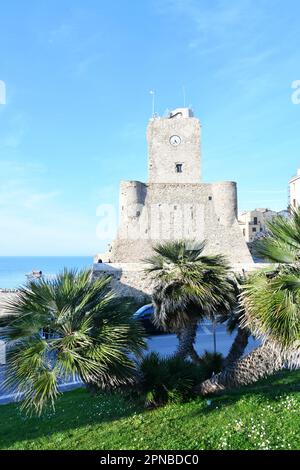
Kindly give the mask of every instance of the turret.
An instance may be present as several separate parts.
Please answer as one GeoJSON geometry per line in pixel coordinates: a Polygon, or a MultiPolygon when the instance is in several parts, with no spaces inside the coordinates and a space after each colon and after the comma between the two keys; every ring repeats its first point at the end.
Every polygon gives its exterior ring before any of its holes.
{"type": "Polygon", "coordinates": [[[215,211],[218,219],[219,223],[224,226],[230,226],[236,221],[237,215],[237,191],[236,182],[226,181],[225,182],[215,183],[212,184],[212,191],[215,211]]]}

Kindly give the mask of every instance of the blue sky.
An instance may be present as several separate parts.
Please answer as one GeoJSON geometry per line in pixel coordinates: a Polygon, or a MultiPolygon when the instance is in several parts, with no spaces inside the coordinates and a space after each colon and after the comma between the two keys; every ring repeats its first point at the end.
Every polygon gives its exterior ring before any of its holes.
{"type": "Polygon", "coordinates": [[[234,180],[238,182],[239,210],[259,207],[286,208],[288,181],[300,164],[300,106],[292,103],[292,81],[299,80],[300,6],[298,0],[115,0],[109,2],[102,0],[12,0],[1,4],[0,29],[0,79],[6,83],[7,96],[6,105],[0,105],[0,255],[89,255],[104,249],[106,242],[97,238],[96,227],[99,222],[96,212],[98,204],[109,203],[117,205],[119,180],[124,179],[147,180],[147,150],[145,136],[146,125],[151,113],[150,89],[155,89],[157,96],[157,111],[162,114],[167,109],[183,105],[182,86],[186,88],[186,99],[202,122],[203,181],[234,180]]]}

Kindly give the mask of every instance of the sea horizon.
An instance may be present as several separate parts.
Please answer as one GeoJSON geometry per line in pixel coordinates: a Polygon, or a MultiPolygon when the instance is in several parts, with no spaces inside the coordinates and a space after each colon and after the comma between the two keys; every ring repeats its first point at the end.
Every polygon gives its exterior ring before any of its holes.
{"type": "Polygon", "coordinates": [[[41,271],[46,276],[52,276],[60,272],[65,268],[72,269],[87,269],[92,267],[93,261],[93,256],[67,255],[47,255],[43,256],[35,255],[32,256],[28,255],[17,256],[19,255],[8,256],[10,255],[0,256],[0,289],[15,289],[26,283],[27,279],[26,275],[34,271],[41,271]]]}

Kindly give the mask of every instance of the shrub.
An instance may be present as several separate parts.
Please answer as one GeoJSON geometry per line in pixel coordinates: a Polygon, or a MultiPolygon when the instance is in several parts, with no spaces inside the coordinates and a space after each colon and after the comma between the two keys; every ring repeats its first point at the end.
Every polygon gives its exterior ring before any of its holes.
{"type": "Polygon", "coordinates": [[[204,378],[204,380],[211,378],[213,374],[215,374],[221,371],[222,369],[224,359],[222,354],[220,353],[214,353],[207,351],[205,351],[200,360],[200,365],[204,378]]]}
{"type": "Polygon", "coordinates": [[[141,382],[140,383],[141,390],[146,396],[146,407],[156,407],[171,402],[183,401],[191,397],[192,393],[193,387],[203,379],[201,368],[187,360],[175,356],[164,358],[153,352],[144,357],[140,363],[141,382]]]}

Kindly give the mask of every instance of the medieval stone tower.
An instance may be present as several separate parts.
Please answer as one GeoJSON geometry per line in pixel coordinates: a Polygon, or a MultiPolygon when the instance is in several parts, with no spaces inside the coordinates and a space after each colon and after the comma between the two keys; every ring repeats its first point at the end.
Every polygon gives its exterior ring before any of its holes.
{"type": "Polygon", "coordinates": [[[127,266],[135,264],[135,268],[152,254],[152,246],[159,242],[182,239],[197,241],[206,240],[206,253],[213,254],[221,253],[227,256],[232,265],[253,263],[251,257],[237,222],[237,192],[236,183],[230,181],[214,183],[201,183],[201,130],[199,121],[188,108],[180,108],[172,111],[168,117],[161,118],[157,117],[150,119],[147,130],[148,152],[148,182],[130,181],[122,181],[120,187],[120,225],[117,237],[111,246],[109,253],[99,255],[104,262],[103,266],[98,267],[101,271],[115,267],[125,272],[127,266]]]}

